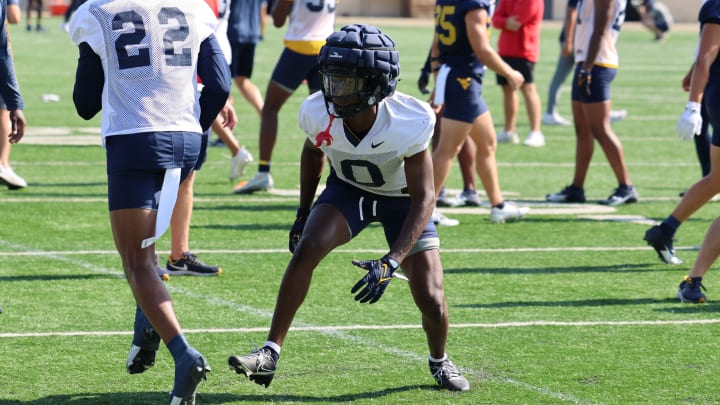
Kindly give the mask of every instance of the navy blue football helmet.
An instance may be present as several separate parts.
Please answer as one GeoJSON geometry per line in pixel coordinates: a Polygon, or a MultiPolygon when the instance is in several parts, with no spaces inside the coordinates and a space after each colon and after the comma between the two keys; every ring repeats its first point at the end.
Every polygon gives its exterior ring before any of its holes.
{"type": "Polygon", "coordinates": [[[339,118],[345,118],[375,105],[385,98],[393,94],[396,88],[399,74],[399,54],[392,39],[378,28],[370,25],[354,24],[345,26],[328,37],[325,45],[321,48],[319,56],[320,71],[322,76],[322,89],[328,111],[328,113],[339,118]],[[355,103],[339,105],[333,102],[333,98],[339,100],[345,97],[352,98],[355,103]]]}

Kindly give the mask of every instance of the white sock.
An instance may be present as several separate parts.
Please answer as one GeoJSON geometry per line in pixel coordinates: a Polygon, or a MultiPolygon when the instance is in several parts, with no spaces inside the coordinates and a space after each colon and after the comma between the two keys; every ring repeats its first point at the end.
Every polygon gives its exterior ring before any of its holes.
{"type": "Polygon", "coordinates": [[[447,360],[448,357],[446,353],[445,353],[441,359],[436,359],[430,355],[429,356],[429,360],[432,362],[436,363],[441,362],[447,360]]]}
{"type": "Polygon", "coordinates": [[[272,349],[279,355],[281,351],[281,347],[274,342],[267,340],[264,344],[264,346],[270,347],[272,349]]]}

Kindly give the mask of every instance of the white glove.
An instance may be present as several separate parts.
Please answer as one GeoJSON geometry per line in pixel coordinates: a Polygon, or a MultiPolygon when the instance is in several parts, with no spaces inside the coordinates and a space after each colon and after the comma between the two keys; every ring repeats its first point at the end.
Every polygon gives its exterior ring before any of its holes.
{"type": "Polygon", "coordinates": [[[688,141],[692,140],[695,135],[699,135],[701,131],[702,119],[700,111],[701,107],[700,103],[690,101],[687,104],[676,125],[676,131],[681,140],[688,141]]]}

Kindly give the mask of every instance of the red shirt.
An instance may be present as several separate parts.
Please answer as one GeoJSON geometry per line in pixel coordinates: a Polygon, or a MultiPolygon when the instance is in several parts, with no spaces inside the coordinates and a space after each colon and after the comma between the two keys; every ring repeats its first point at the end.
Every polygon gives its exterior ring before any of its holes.
{"type": "Polygon", "coordinates": [[[537,62],[539,57],[540,25],[542,21],[544,10],[544,0],[501,0],[498,6],[492,16],[492,26],[497,29],[501,30],[498,40],[498,52],[501,56],[521,58],[526,59],[532,62],[537,62]],[[513,15],[522,26],[516,31],[512,31],[505,29],[507,19],[513,15]]]}

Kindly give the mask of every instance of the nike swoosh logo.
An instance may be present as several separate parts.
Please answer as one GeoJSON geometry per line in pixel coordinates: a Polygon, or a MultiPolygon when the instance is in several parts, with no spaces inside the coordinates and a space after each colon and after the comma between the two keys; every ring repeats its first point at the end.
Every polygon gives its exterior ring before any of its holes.
{"type": "Polygon", "coordinates": [[[376,144],[374,143],[371,143],[371,148],[375,149],[376,148],[380,146],[385,142],[383,141],[376,144]]]}
{"type": "Polygon", "coordinates": [[[171,263],[170,262],[170,267],[171,267],[177,271],[187,271],[188,267],[187,268],[187,264],[183,264],[183,266],[177,266],[171,263]]]}

